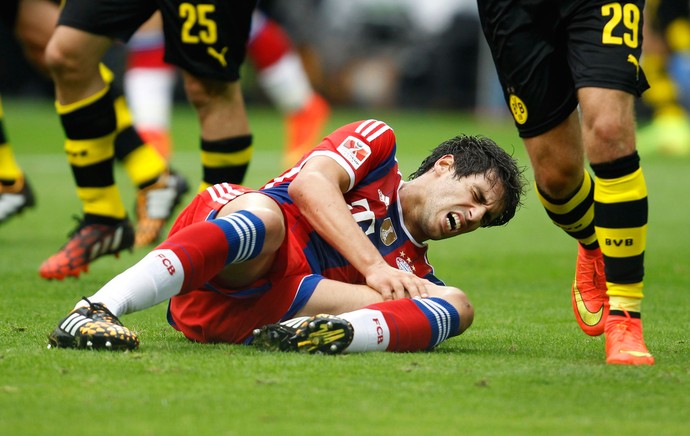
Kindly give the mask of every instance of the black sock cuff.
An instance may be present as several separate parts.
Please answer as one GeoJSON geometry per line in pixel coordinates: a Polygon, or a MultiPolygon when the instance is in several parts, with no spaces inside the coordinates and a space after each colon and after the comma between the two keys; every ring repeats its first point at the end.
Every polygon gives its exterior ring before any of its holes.
{"type": "Polygon", "coordinates": [[[622,177],[631,174],[640,168],[640,157],[636,151],[629,155],[622,157],[611,162],[590,165],[596,176],[603,179],[613,179],[622,177]]]}
{"type": "Polygon", "coordinates": [[[210,141],[210,140],[201,139],[201,150],[207,152],[228,153],[240,151],[244,150],[251,146],[253,141],[253,136],[250,134],[210,141]]]}

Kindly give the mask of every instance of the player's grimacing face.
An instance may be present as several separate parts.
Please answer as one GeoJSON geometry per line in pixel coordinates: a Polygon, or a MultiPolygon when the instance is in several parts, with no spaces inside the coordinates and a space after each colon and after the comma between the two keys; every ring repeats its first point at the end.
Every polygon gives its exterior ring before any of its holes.
{"type": "Polygon", "coordinates": [[[503,192],[502,184],[494,183],[482,173],[456,179],[453,169],[449,169],[435,180],[425,204],[424,230],[428,237],[435,240],[448,238],[473,231],[480,227],[489,223],[502,212],[500,202],[503,192]]]}

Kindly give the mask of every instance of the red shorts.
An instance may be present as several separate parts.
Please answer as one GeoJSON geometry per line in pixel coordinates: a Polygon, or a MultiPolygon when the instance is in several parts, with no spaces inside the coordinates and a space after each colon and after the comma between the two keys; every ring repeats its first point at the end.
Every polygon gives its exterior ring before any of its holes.
{"type": "MultiPolygon", "coordinates": [[[[254,329],[270,323],[276,323],[290,318],[304,306],[323,277],[313,272],[303,251],[304,234],[294,229],[300,229],[299,218],[281,205],[289,231],[277,254],[274,266],[265,277],[246,287],[237,289],[222,288],[211,281],[202,288],[173,297],[170,301],[168,315],[169,322],[189,339],[202,342],[244,343],[250,338],[254,329]]],[[[222,184],[210,188],[196,196],[177,218],[170,231],[171,235],[193,223],[213,219],[223,206],[238,196],[248,192],[259,192],[238,185],[222,184]]]]}

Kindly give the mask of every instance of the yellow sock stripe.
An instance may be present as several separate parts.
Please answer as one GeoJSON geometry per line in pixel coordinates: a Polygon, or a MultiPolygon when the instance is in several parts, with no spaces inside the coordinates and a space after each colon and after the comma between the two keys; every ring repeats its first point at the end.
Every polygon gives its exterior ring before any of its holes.
{"type": "Polygon", "coordinates": [[[115,137],[115,131],[114,133],[98,138],[78,140],[66,139],[64,149],[67,155],[68,161],[72,166],[83,167],[99,163],[114,158],[114,146],[113,142],[115,137]]]}
{"type": "Polygon", "coordinates": [[[200,193],[204,191],[209,187],[212,186],[211,184],[203,181],[201,181],[198,189],[198,193],[200,193]]]}
{"type": "Polygon", "coordinates": [[[586,200],[589,193],[592,188],[592,179],[588,172],[585,171],[582,184],[579,189],[572,198],[563,204],[556,204],[551,202],[540,194],[539,188],[535,190],[543,206],[549,211],[556,214],[561,215],[567,214],[584,201],[586,200]]]}
{"type": "Polygon", "coordinates": [[[160,154],[151,146],[147,144],[143,144],[142,146],[138,147],[126,156],[123,163],[126,171],[133,183],[137,186],[155,179],[163,173],[166,169],[167,164],[160,154]]]}
{"type": "Polygon", "coordinates": [[[642,255],[645,251],[646,247],[647,224],[645,226],[620,229],[615,229],[599,227],[595,227],[600,246],[603,254],[609,257],[618,258],[624,258],[642,255]]]}
{"type": "Polygon", "coordinates": [[[99,72],[104,82],[109,85],[113,82],[114,78],[114,74],[105,64],[101,63],[99,65],[99,72]]]}
{"type": "Polygon", "coordinates": [[[594,196],[595,202],[609,204],[640,200],[647,197],[646,183],[641,168],[639,168],[632,173],[622,177],[613,179],[608,179],[596,178],[594,196]]]}
{"type": "Polygon", "coordinates": [[[119,191],[115,185],[105,187],[94,187],[90,188],[80,187],[77,188],[77,193],[83,204],[83,210],[85,213],[111,217],[121,219],[125,217],[126,213],[119,191]]]}
{"type": "Polygon", "coordinates": [[[118,132],[128,127],[133,125],[133,118],[130,111],[128,107],[124,96],[119,96],[115,98],[114,106],[116,115],[117,123],[117,128],[118,132]]]}
{"type": "Polygon", "coordinates": [[[597,238],[592,226],[594,218],[594,203],[592,202],[583,213],[579,216],[572,214],[577,208],[587,204],[591,199],[590,195],[593,181],[589,173],[585,171],[582,184],[574,196],[565,203],[561,204],[557,204],[550,201],[541,194],[535,183],[535,190],[540,201],[549,214],[553,223],[568,233],[572,236],[577,238],[582,244],[587,245],[593,244],[597,238]]]}
{"type": "Polygon", "coordinates": [[[253,152],[253,146],[250,146],[242,150],[234,152],[225,153],[201,151],[201,161],[203,166],[211,168],[220,168],[230,166],[236,166],[248,164],[250,162],[253,152]]]}
{"type": "Polygon", "coordinates": [[[55,106],[56,110],[59,115],[62,115],[70,113],[94,103],[95,102],[103,97],[109,90],[109,86],[107,84],[103,89],[92,95],[86,98],[73,103],[64,105],[56,101],[55,106]]]}
{"type": "Polygon", "coordinates": [[[644,296],[643,291],[643,282],[632,284],[620,284],[612,283],[607,281],[607,293],[610,297],[610,305],[612,310],[624,310],[638,312],[640,311],[641,300],[644,296]]]}
{"type": "Polygon", "coordinates": [[[0,144],[0,179],[7,180],[15,180],[23,175],[23,173],[16,160],[12,149],[9,143],[0,144]]]}

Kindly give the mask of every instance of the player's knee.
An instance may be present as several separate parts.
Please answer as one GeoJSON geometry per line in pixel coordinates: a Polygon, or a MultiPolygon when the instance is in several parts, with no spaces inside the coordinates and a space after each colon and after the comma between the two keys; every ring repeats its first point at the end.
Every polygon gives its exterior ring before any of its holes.
{"type": "Polygon", "coordinates": [[[261,208],[262,209],[250,210],[247,211],[255,214],[264,223],[265,229],[264,251],[273,252],[277,251],[284,241],[286,234],[285,222],[282,213],[276,211],[271,209],[261,208]]]}
{"type": "Polygon", "coordinates": [[[185,74],[184,79],[184,85],[186,94],[189,101],[195,108],[200,109],[207,107],[213,102],[219,99],[232,99],[231,83],[216,80],[200,78],[189,74],[185,74]]]}
{"type": "Polygon", "coordinates": [[[460,334],[470,327],[474,318],[474,308],[466,294],[458,288],[445,286],[437,297],[442,298],[453,306],[458,312],[460,316],[460,334]]]}
{"type": "Polygon", "coordinates": [[[54,79],[65,81],[74,81],[81,80],[82,75],[86,69],[84,66],[85,62],[71,50],[69,46],[56,39],[51,39],[45,49],[44,59],[45,65],[50,72],[54,79]]]}

